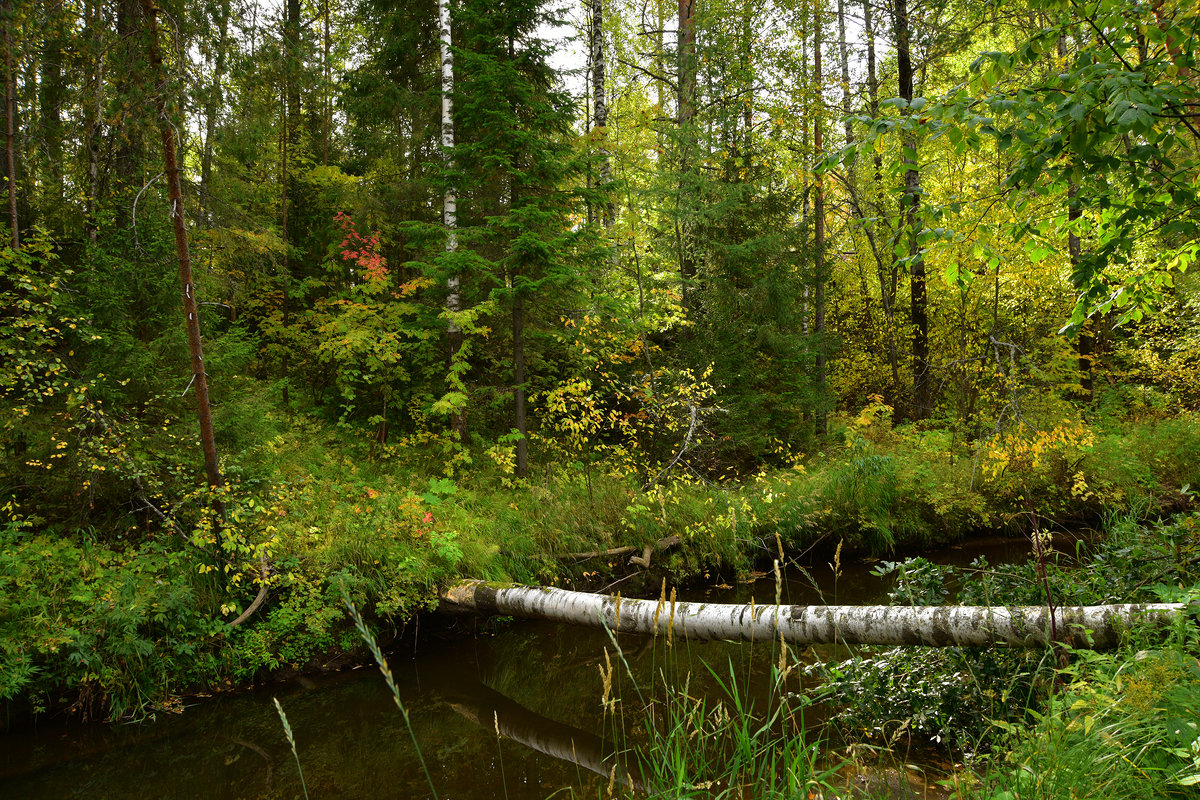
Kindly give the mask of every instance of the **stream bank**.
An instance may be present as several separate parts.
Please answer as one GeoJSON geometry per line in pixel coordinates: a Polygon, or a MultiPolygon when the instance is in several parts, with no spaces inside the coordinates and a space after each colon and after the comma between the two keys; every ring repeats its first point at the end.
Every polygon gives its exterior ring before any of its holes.
{"type": "MultiPolygon", "coordinates": [[[[275,798],[299,794],[299,778],[271,700],[278,696],[293,729],[309,792],[312,797],[429,797],[428,781],[379,672],[356,668],[332,674],[307,676],[234,694],[185,700],[178,713],[159,712],[154,719],[130,725],[87,725],[45,721],[32,730],[0,738],[0,794],[32,800],[77,797],[275,798]]],[[[587,764],[602,764],[612,752],[604,742],[638,743],[640,719],[632,683],[626,683],[627,730],[615,731],[613,717],[603,714],[599,668],[615,655],[608,634],[548,623],[500,624],[458,617],[460,635],[448,638],[410,626],[392,648],[389,660],[439,797],[543,799],[566,785],[593,796],[608,783],[587,764]],[[559,757],[574,752],[574,762],[559,757]]],[[[619,640],[630,669],[625,678],[649,693],[663,673],[690,680],[695,695],[728,702],[721,684],[735,675],[745,703],[766,704],[769,675],[777,655],[770,646],[678,643],[669,650],[661,639],[623,635],[619,640]]],[[[872,574],[878,563],[856,559],[842,564],[838,577],[827,563],[787,572],[780,592],[787,603],[869,603],[884,599],[891,581],[872,574]]],[[[1026,542],[998,538],[926,553],[932,561],[964,565],[982,555],[991,563],[1012,563],[1026,557],[1026,542]]],[[[685,591],[681,597],[717,602],[774,602],[775,580],[763,578],[749,583],[685,591]]],[[[831,659],[837,652],[825,647],[819,655],[831,659]]],[[[814,708],[809,724],[820,725],[814,708]]]]}

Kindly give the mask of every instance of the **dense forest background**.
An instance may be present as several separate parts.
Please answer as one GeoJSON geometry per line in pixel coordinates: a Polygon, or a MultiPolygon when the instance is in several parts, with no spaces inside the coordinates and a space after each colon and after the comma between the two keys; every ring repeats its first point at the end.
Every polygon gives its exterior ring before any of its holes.
{"type": "Polygon", "coordinates": [[[354,641],[340,621],[340,586],[381,617],[403,619],[431,602],[439,582],[461,575],[542,580],[582,579],[572,554],[681,541],[659,564],[682,577],[748,568],[764,554],[796,553],[819,539],[881,550],[990,529],[1089,524],[1116,508],[1147,514],[1188,506],[1200,474],[1200,285],[1190,268],[1200,251],[1200,91],[1194,52],[1200,13],[1184,0],[1041,0],[924,2],[860,0],[595,0],[575,8],[528,0],[301,1],[4,0],[6,247],[0,254],[1,697],[120,713],[181,686],[302,664],[354,641]],[[568,35],[587,60],[569,75],[555,71],[568,35]]]}

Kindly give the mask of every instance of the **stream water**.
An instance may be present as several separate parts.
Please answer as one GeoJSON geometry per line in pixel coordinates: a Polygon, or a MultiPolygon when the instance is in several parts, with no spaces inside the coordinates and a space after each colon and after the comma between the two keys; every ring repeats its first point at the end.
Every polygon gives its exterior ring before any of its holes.
{"type": "MultiPolygon", "coordinates": [[[[118,725],[42,723],[34,729],[0,736],[0,799],[15,800],[78,798],[173,798],[224,800],[304,797],[299,774],[272,699],[280,700],[293,732],[309,798],[418,798],[436,796],[461,800],[543,800],[551,796],[605,796],[611,740],[624,738],[616,718],[636,727],[643,718],[632,683],[644,688],[691,673],[690,694],[719,700],[724,691],[714,676],[749,697],[766,692],[769,670],[777,651],[770,646],[675,642],[622,635],[620,646],[630,672],[623,673],[623,715],[602,714],[600,667],[613,644],[607,633],[546,623],[523,622],[500,626],[463,619],[459,624],[474,628],[473,634],[449,639],[413,638],[413,629],[394,646],[390,661],[413,730],[411,736],[378,670],[365,668],[224,696],[190,700],[181,713],[159,713],[154,720],[118,725]]],[[[836,583],[827,564],[808,570],[818,586],[799,573],[785,576],[782,602],[868,604],[882,600],[890,583],[872,575],[870,563],[848,563],[836,583]]],[[[1029,545],[1021,540],[989,540],[924,554],[938,563],[966,563],[983,554],[993,564],[1025,559],[1029,545]]],[[[772,577],[751,584],[698,592],[679,599],[774,603],[776,587],[772,577]]]]}

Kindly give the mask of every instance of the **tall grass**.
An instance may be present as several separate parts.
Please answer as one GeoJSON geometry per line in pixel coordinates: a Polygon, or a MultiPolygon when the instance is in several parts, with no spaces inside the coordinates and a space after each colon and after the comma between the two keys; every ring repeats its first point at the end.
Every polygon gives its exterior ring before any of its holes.
{"type": "Polygon", "coordinates": [[[699,653],[680,653],[684,646],[673,643],[670,631],[647,644],[654,649],[653,679],[648,683],[638,677],[615,633],[608,631],[611,646],[600,669],[605,723],[623,753],[617,763],[634,772],[626,780],[652,798],[761,798],[765,800],[818,797],[831,792],[839,765],[830,761],[824,736],[814,736],[804,722],[814,697],[805,691],[794,653],[781,641],[771,647],[772,664],[767,674],[754,679],[751,669],[740,675],[731,658],[720,672],[699,653]],[[765,702],[757,706],[752,697],[762,697],[765,688],[765,702]],[[765,680],[765,687],[749,685],[752,680],[765,680]]]}

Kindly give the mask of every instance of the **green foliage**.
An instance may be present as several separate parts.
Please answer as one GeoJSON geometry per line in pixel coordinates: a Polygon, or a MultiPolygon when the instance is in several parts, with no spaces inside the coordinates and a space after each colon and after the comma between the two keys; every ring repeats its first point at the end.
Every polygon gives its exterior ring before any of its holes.
{"type": "Polygon", "coordinates": [[[981,795],[992,800],[1015,798],[1057,798],[1075,796],[1108,796],[1128,798],[1191,797],[1200,778],[1200,667],[1196,659],[1194,622],[1185,639],[1163,649],[1112,655],[1080,654],[1080,662],[1070,670],[1070,688],[1051,700],[1044,713],[1036,714],[1030,726],[1003,726],[1012,748],[985,779],[981,795]]]}
{"type": "Polygon", "coordinates": [[[1052,668],[1043,654],[1016,650],[990,649],[978,652],[956,648],[894,648],[821,666],[812,671],[825,679],[824,698],[835,708],[834,722],[843,735],[850,739],[874,741],[892,749],[908,738],[932,742],[961,751],[974,752],[994,745],[1001,724],[1020,725],[1029,711],[1044,699],[1053,674],[1052,668]]]}
{"type": "Polygon", "coordinates": [[[12,703],[22,699],[38,709],[68,704],[84,716],[119,717],[144,710],[213,668],[215,656],[207,641],[223,627],[205,614],[201,588],[189,576],[191,569],[185,554],[175,547],[152,545],[134,549],[113,549],[86,539],[77,543],[29,531],[14,522],[0,528],[0,641],[2,649],[3,700],[12,703]]]}

